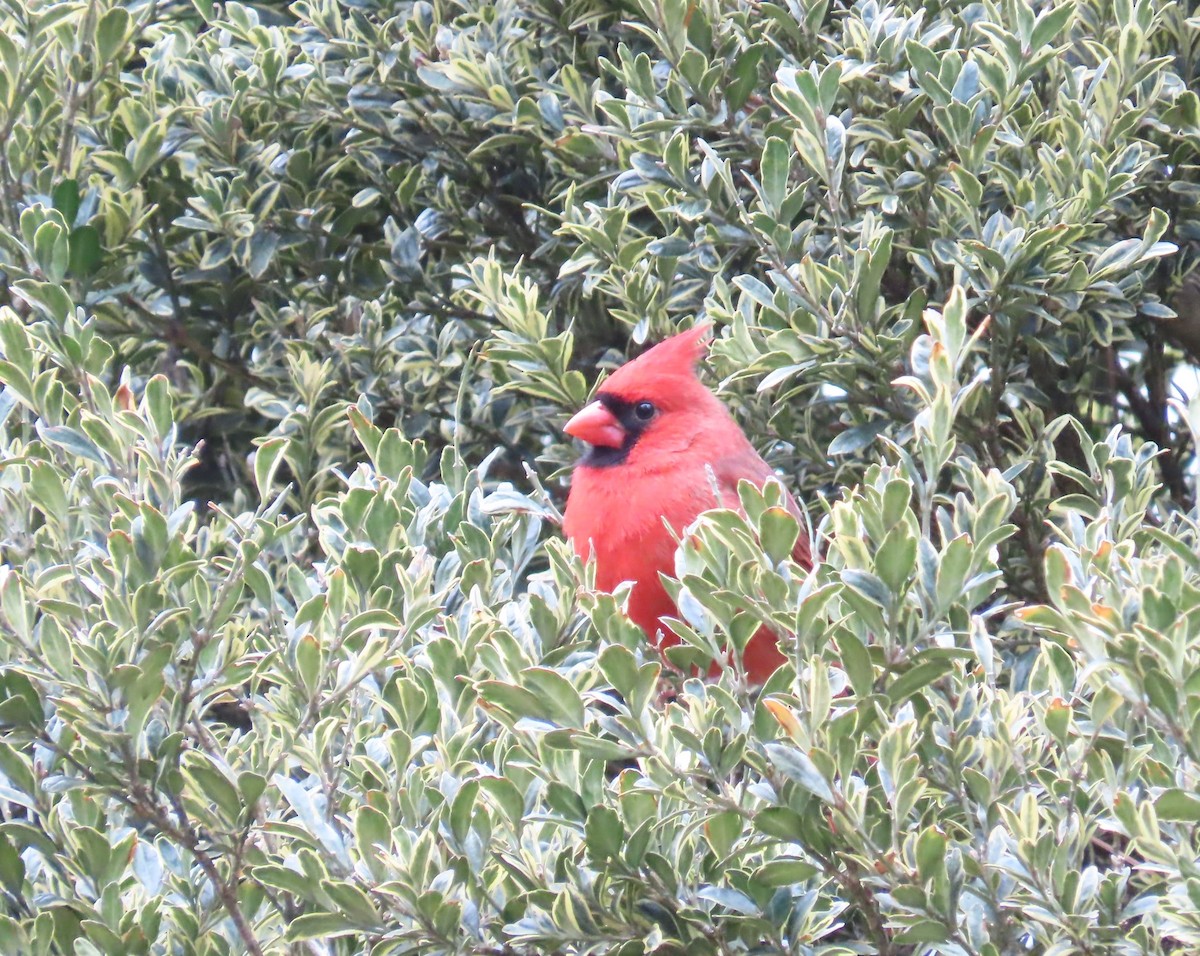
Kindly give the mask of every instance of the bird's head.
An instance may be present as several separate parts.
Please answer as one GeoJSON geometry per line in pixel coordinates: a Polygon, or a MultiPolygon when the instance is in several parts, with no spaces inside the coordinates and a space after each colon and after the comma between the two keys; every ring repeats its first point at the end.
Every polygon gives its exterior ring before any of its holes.
{"type": "Polygon", "coordinates": [[[601,386],[594,400],[568,421],[564,431],[591,446],[579,463],[591,467],[605,467],[628,462],[640,445],[652,444],[656,452],[679,452],[705,435],[706,422],[712,425],[726,417],[725,410],[697,376],[695,368],[706,352],[711,327],[705,323],[666,339],[614,372],[601,386]]]}

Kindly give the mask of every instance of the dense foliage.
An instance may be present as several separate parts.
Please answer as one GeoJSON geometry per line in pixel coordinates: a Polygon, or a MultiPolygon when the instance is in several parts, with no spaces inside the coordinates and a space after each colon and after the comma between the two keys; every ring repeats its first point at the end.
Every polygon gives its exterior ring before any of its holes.
{"type": "Polygon", "coordinates": [[[622,0],[297,0],[289,6],[173,0],[0,0],[0,952],[16,954],[685,953],[1164,953],[1200,948],[1200,531],[1196,509],[1200,330],[1200,21],[1178,0],[622,0]],[[610,595],[597,593],[554,529],[573,452],[558,431],[605,367],[698,317],[716,323],[710,380],[809,511],[820,560],[808,575],[787,558],[799,529],[768,490],[701,519],[677,556],[678,631],[702,658],[771,623],[793,655],[759,695],[734,667],[707,683],[664,670],[610,595]]]}

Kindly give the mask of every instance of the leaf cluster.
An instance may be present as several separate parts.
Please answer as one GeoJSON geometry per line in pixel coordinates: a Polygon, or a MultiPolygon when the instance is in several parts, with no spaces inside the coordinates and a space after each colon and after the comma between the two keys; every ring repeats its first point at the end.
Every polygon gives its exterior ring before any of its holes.
{"type": "Polygon", "coordinates": [[[290,6],[176,0],[0,3],[0,952],[45,954],[842,954],[1173,953],[1200,947],[1200,520],[1195,512],[1200,221],[1200,21],[1174,0],[899,2],[692,0],[299,0],[290,6]],[[570,449],[558,429],[623,353],[700,317],[716,323],[713,385],[810,513],[804,529],[784,507],[781,486],[741,487],[742,511],[709,511],[685,532],[670,579],[680,643],[668,667],[556,532],[570,449]],[[762,689],[750,688],[734,653],[764,624],[781,636],[790,659],[762,689]],[[811,573],[789,559],[797,534],[814,536],[811,573]]]}

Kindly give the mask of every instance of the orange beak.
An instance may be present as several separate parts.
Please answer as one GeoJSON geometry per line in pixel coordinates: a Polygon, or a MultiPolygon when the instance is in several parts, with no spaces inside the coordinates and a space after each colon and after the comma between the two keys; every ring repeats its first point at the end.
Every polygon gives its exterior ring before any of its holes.
{"type": "Polygon", "coordinates": [[[566,434],[594,446],[620,448],[626,440],[627,433],[616,418],[602,402],[594,401],[585,407],[569,420],[564,429],[566,434]]]}

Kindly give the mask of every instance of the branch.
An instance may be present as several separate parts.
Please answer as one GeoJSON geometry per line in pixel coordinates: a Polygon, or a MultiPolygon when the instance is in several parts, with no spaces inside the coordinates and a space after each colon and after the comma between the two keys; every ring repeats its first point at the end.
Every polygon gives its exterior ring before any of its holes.
{"type": "Polygon", "coordinates": [[[1166,338],[1183,350],[1192,363],[1200,365],[1200,270],[1192,272],[1184,278],[1179,288],[1168,300],[1168,304],[1178,315],[1173,319],[1155,319],[1156,326],[1166,338]]]}
{"type": "Polygon", "coordinates": [[[222,880],[213,860],[200,845],[200,838],[192,826],[180,799],[176,794],[170,794],[169,798],[179,822],[181,841],[189,850],[213,886],[247,949],[254,956],[265,956],[263,951],[248,920],[242,910],[237,896],[236,881],[238,874],[236,866],[229,881],[222,880]]]}
{"type": "MultiPolygon", "coordinates": [[[[214,860],[201,845],[201,837],[193,827],[178,796],[171,793],[168,798],[178,818],[178,824],[172,822],[169,815],[159,803],[156,795],[136,776],[136,770],[130,775],[128,793],[113,790],[102,782],[91,768],[83,764],[73,753],[64,749],[43,730],[37,734],[40,740],[70,763],[80,775],[126,807],[141,819],[157,828],[161,833],[182,846],[190,853],[209,881],[234,925],[247,951],[253,956],[265,956],[253,928],[242,911],[236,888],[238,873],[236,866],[229,881],[222,880],[214,860]]],[[[127,760],[127,765],[136,766],[136,760],[127,760]]]]}
{"type": "Polygon", "coordinates": [[[1146,437],[1157,445],[1163,452],[1158,458],[1160,470],[1165,484],[1172,497],[1184,509],[1191,508],[1191,493],[1187,481],[1176,457],[1172,454],[1175,444],[1166,416],[1166,407],[1153,402],[1142,395],[1138,384],[1113,354],[1109,365],[1116,384],[1146,437]]]}

